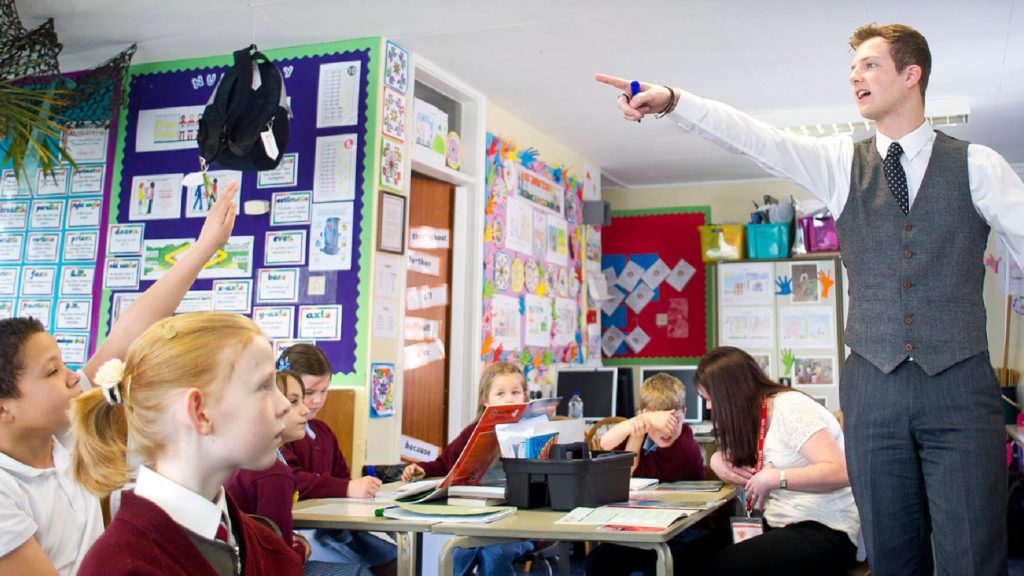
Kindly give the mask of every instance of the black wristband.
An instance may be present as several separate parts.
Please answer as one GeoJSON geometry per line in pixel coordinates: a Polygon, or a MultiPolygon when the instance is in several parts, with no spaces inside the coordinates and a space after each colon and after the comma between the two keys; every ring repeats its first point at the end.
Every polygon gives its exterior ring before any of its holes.
{"type": "Polygon", "coordinates": [[[661,111],[654,116],[659,119],[670,113],[675,107],[675,94],[673,90],[670,86],[664,85],[665,88],[669,91],[670,97],[669,101],[665,108],[661,111]]]}

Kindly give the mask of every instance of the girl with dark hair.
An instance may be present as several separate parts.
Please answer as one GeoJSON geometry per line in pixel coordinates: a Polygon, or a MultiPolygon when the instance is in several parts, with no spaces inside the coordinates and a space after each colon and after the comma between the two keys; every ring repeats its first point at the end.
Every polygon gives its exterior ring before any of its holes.
{"type": "Polygon", "coordinates": [[[810,575],[843,574],[855,558],[860,525],[846,470],[843,431],[828,409],[801,392],[770,381],[753,358],[741,349],[721,346],[709,352],[700,363],[693,382],[710,409],[720,449],[711,457],[711,468],[724,481],[743,485],[752,508],[764,510],[765,534],[734,544],[711,557],[702,569],[704,574],[806,574],[810,575]]]}

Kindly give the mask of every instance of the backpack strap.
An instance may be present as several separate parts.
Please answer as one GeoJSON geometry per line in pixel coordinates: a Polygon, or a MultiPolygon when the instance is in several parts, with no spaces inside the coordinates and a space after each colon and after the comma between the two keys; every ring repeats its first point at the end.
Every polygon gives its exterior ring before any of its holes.
{"type": "MultiPolygon", "coordinates": [[[[235,93],[234,98],[229,101],[229,105],[226,111],[224,125],[226,129],[232,127],[239,119],[243,113],[247,109],[252,98],[252,84],[253,80],[252,61],[252,53],[257,49],[254,44],[246,48],[233,52],[236,72],[235,93]]],[[[225,136],[230,138],[230,134],[225,132],[225,136]]]]}

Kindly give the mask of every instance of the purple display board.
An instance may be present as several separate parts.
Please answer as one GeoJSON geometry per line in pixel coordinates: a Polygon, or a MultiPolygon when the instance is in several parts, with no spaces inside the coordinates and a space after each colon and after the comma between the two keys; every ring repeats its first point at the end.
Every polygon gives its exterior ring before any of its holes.
{"type": "MultiPolygon", "coordinates": [[[[357,358],[365,354],[368,274],[368,230],[372,185],[372,152],[378,144],[369,123],[377,117],[375,79],[378,42],[370,39],[265,52],[283,73],[293,115],[284,161],[293,162],[292,174],[242,173],[240,201],[261,200],[272,202],[276,193],[309,192],[311,213],[326,214],[327,203],[351,213],[350,257],[346,269],[312,270],[314,244],[332,241],[327,238],[337,232],[294,218],[286,222],[272,222],[272,214],[237,217],[232,237],[252,237],[250,261],[243,252],[228,252],[231,264],[230,278],[198,278],[187,300],[191,309],[213,309],[215,283],[244,289],[248,279],[248,310],[237,310],[242,298],[216,308],[241,312],[249,316],[279,313],[292,319],[276,323],[282,332],[272,339],[279,348],[294,340],[313,341],[329,356],[336,373],[356,377],[357,358]],[[318,142],[331,136],[355,148],[348,161],[354,162],[354,192],[343,202],[323,202],[325,194],[313,192],[318,142]],[[267,261],[268,232],[272,239],[283,233],[289,241],[303,242],[301,251],[276,253],[267,261]],[[340,312],[340,330],[334,336],[326,333],[324,319],[340,312]],[[263,280],[267,280],[265,291],[263,300],[256,301],[263,280]],[[338,112],[338,103],[351,107],[347,113],[338,112]]],[[[115,169],[117,200],[111,204],[110,224],[145,224],[143,237],[152,247],[162,240],[198,238],[210,200],[208,194],[174,182],[182,175],[199,170],[198,148],[186,141],[193,139],[199,123],[192,118],[210,99],[218,80],[229,68],[230,56],[197,60],[133,66],[129,83],[127,111],[123,111],[115,169]],[[168,118],[181,117],[177,134],[167,128],[168,118]]],[[[105,287],[102,321],[107,329],[123,306],[153,283],[142,274],[137,287],[105,287]]],[[[108,242],[107,265],[114,259],[137,260],[140,269],[159,261],[141,254],[110,254],[115,244],[108,242]]],[[[96,272],[105,275],[106,265],[96,272]]],[[[164,248],[173,253],[173,243],[164,248]]]]}

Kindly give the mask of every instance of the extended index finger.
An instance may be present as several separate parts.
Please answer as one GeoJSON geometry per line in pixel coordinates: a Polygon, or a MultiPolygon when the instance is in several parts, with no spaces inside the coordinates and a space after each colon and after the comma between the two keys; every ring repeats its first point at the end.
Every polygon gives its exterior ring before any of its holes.
{"type": "Polygon", "coordinates": [[[628,91],[630,83],[630,81],[623,78],[597,73],[599,74],[595,74],[595,80],[602,83],[612,86],[621,91],[628,91]]]}

